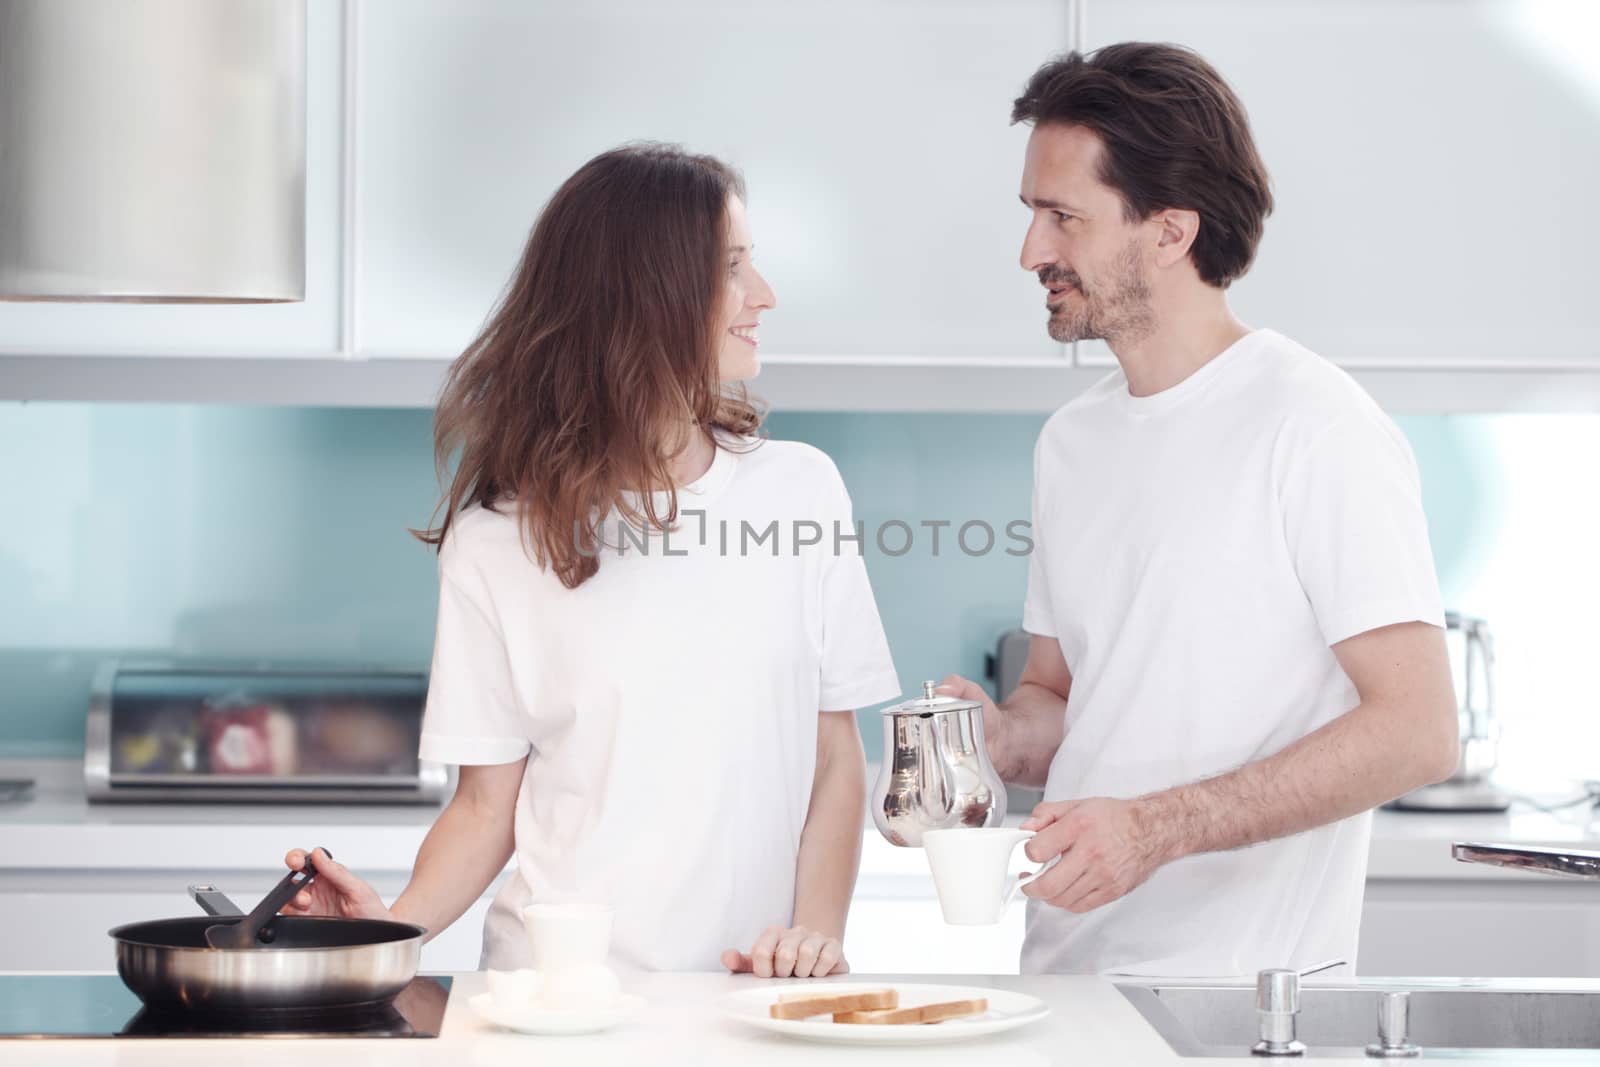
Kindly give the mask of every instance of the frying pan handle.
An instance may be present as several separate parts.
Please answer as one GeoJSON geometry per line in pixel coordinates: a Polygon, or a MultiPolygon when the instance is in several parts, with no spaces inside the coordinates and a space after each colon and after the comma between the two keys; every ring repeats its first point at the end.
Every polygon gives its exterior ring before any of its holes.
{"type": "Polygon", "coordinates": [[[219,917],[239,917],[245,914],[234,902],[210,884],[191,885],[187,888],[189,894],[208,915],[219,917]]]}

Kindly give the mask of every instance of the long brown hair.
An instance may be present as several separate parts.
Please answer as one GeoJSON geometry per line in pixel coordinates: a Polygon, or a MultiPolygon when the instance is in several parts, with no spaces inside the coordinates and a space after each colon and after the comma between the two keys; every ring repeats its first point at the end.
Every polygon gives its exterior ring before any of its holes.
{"type": "Polygon", "coordinates": [[[457,514],[474,504],[495,511],[496,504],[513,497],[527,548],[569,588],[575,588],[598,571],[602,520],[615,509],[633,524],[663,529],[678,518],[670,461],[702,427],[742,436],[758,430],[762,416],[741,385],[725,393],[718,371],[719,338],[712,323],[726,282],[728,198],[743,194],[742,179],[725,163],[669,145],[642,143],[607,151],[586,163],[557,190],[536,220],[508,289],[482,331],[452,365],[435,412],[435,460],[441,480],[457,452],[460,458],[438,509],[444,516],[437,526],[413,533],[428,544],[441,547],[457,514]],[[667,514],[659,516],[651,492],[669,493],[667,514]]]}
{"type": "Polygon", "coordinates": [[[1128,42],[1103,47],[1088,55],[1072,52],[1050,61],[1036,71],[1012,107],[1011,122],[1073,124],[1093,130],[1102,139],[1101,180],[1121,194],[1126,219],[1138,222],[1165,208],[1196,210],[1201,224],[1190,253],[1202,281],[1222,290],[1249,269],[1273,205],[1268,174],[1255,146],[1244,107],[1216,70],[1193,50],[1172,44],[1128,42]]]}

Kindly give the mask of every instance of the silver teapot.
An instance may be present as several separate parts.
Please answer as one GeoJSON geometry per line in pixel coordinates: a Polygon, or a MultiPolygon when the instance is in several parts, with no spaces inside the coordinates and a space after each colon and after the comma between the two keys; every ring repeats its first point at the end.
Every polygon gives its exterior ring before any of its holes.
{"type": "Polygon", "coordinates": [[[871,798],[873,822],[885,838],[897,846],[921,847],[924,831],[958,826],[979,827],[999,825],[1006,811],[1006,789],[989,760],[983,735],[982,704],[935,693],[935,682],[925,681],[922,697],[883,709],[884,739],[883,758],[871,798]]]}

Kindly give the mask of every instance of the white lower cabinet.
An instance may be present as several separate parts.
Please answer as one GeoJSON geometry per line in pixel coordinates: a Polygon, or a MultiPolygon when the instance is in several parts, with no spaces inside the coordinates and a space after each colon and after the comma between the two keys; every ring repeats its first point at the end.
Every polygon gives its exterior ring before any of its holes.
{"type": "Polygon", "coordinates": [[[102,971],[115,968],[114,944],[106,933],[120,924],[200,913],[184,893],[142,892],[115,893],[54,891],[5,893],[0,908],[0,971],[64,970],[81,971],[102,971]]]}
{"type": "MultiPolygon", "coordinates": [[[[1600,977],[1600,887],[1579,881],[1486,881],[1456,879],[1369,881],[1361,933],[1359,972],[1365,976],[1600,977]]],[[[181,872],[50,872],[9,873],[0,884],[0,971],[50,970],[105,971],[115,966],[108,930],[123,923],[198,914],[181,872]]],[[[998,925],[956,928],[943,923],[937,901],[930,896],[858,897],[852,907],[845,953],[855,973],[1016,974],[1023,935],[1024,907],[1015,904],[998,925]]],[[[422,968],[427,971],[477,970],[483,922],[491,897],[487,895],[423,949],[422,968]]],[[[270,888],[273,872],[244,872],[218,886],[244,908],[270,888]]],[[[403,874],[375,881],[376,888],[390,901],[403,885],[403,874]]]]}
{"type": "Polygon", "coordinates": [[[992,926],[950,926],[943,921],[938,902],[932,898],[866,899],[859,897],[853,901],[846,938],[846,957],[854,973],[955,974],[1017,974],[1026,911],[1020,902],[1008,909],[1001,922],[992,926]]]}
{"type": "Polygon", "coordinates": [[[1600,885],[1589,881],[1548,878],[1535,881],[1420,880],[1368,881],[1359,950],[1359,972],[1364,975],[1512,977],[1600,977],[1600,885]]]}
{"type": "MultiPolygon", "coordinates": [[[[53,872],[28,876],[24,889],[0,888],[0,971],[107,971],[115,968],[114,944],[107,931],[126,923],[203,914],[184,889],[188,882],[177,880],[177,890],[155,887],[148,872],[53,872]],[[51,880],[61,888],[43,888],[51,880]]],[[[430,972],[477,970],[479,962],[483,922],[492,896],[486,895],[456,922],[422,948],[421,969],[430,972]]],[[[270,874],[246,876],[217,886],[243,908],[250,908],[274,884],[270,874]]],[[[389,902],[400,887],[379,883],[375,886],[389,902]]]]}
{"type": "MultiPolygon", "coordinates": [[[[1581,881],[1440,879],[1436,880],[1372,880],[1367,883],[1357,969],[1362,976],[1600,977],[1600,885],[1581,881]]],[[[852,908],[846,954],[854,972],[1017,974],[1024,929],[1024,908],[1015,904],[997,926],[954,927],[943,924],[936,899],[856,899],[852,908]]]]}

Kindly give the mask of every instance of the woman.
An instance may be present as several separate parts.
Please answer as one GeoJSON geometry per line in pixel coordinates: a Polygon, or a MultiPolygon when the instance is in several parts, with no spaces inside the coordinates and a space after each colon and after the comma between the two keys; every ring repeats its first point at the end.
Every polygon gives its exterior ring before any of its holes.
{"type": "Polygon", "coordinates": [[[808,445],[755,439],[760,417],[739,383],[757,374],[758,320],[776,298],[754,265],[740,179],[721,162],[663,145],[635,145],[607,152],[585,164],[553,197],[535,225],[510,288],[483,332],[453,366],[435,418],[439,466],[460,452],[438,527],[418,536],[439,547],[440,603],[421,757],[460,765],[460,787],[423,842],[410,883],[389,910],[366,884],[319,851],[317,882],[295,902],[300,912],[393,917],[439,931],[463,913],[515,855],[486,922],[483,966],[502,970],[530,964],[520,909],[539,899],[599,900],[614,905],[613,964],[638,969],[751,971],[760,976],[819,976],[846,970],[841,939],[859,857],[865,778],[853,709],[900,692],[865,572],[847,493],[831,460],[808,445]]]}

